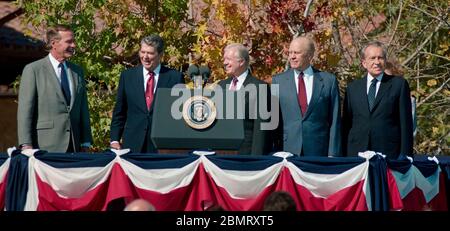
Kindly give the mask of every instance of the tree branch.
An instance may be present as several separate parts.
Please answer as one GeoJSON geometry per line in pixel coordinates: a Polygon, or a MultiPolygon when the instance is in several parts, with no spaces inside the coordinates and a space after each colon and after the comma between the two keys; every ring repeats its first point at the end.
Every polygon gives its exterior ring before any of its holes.
{"type": "Polygon", "coordinates": [[[308,14],[309,16],[309,11],[311,7],[313,0],[308,0],[308,2],[307,2],[303,16],[305,18],[307,18],[308,14]]]}
{"type": "MultiPolygon", "coordinates": [[[[297,37],[305,32],[303,25],[292,26],[288,23],[287,22],[290,33],[291,31],[292,37],[293,39],[297,37]]],[[[307,5],[306,3],[305,9],[303,15],[304,19],[305,19],[309,16],[309,12],[313,2],[313,0],[308,0],[307,5]]],[[[289,66],[289,61],[287,60],[285,64],[285,69],[287,70],[289,66]]]]}
{"type": "Polygon", "coordinates": [[[394,30],[389,41],[387,45],[387,47],[390,47],[391,44],[397,31],[400,20],[402,15],[403,7],[403,2],[404,1],[400,0],[400,5],[399,14],[397,18],[394,30]]]}
{"type": "Polygon", "coordinates": [[[428,16],[433,18],[441,22],[445,23],[449,26],[450,26],[448,22],[443,18],[437,17],[439,16],[432,15],[432,14],[427,12],[424,10],[417,7],[413,5],[410,5],[408,6],[414,9],[423,13],[424,14],[428,15],[428,16]]]}
{"type": "Polygon", "coordinates": [[[448,61],[450,61],[450,59],[444,56],[438,55],[433,53],[427,52],[422,51],[422,52],[419,53],[421,54],[425,54],[433,56],[444,59],[448,61]]]}
{"type": "Polygon", "coordinates": [[[2,26],[8,22],[18,17],[24,13],[25,12],[23,8],[18,8],[18,9],[12,12],[1,18],[0,19],[0,26],[2,26]]]}
{"type": "Polygon", "coordinates": [[[448,78],[441,86],[431,93],[424,99],[418,103],[417,104],[417,108],[428,100],[433,96],[443,89],[446,84],[450,81],[450,78],[448,78]]]}
{"type": "MultiPolygon", "coordinates": [[[[349,60],[345,57],[345,53],[348,53],[346,49],[344,49],[339,31],[339,27],[338,22],[337,20],[333,20],[331,24],[332,24],[332,33],[334,41],[335,41],[338,52],[338,53],[343,55],[343,59],[346,61],[346,65],[350,66],[351,65],[350,60],[349,60]]],[[[350,57],[351,59],[351,56],[350,57]]]]}
{"type": "Polygon", "coordinates": [[[403,61],[401,65],[405,65],[409,63],[423,48],[431,39],[436,32],[440,29],[443,23],[441,21],[436,27],[434,31],[427,37],[423,43],[419,45],[415,51],[404,61],[403,61]]]}

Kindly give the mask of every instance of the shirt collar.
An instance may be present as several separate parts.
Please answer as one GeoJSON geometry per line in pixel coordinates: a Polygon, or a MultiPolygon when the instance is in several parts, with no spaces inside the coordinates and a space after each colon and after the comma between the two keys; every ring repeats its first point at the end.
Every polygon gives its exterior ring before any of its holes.
{"type": "MultiPolygon", "coordinates": [[[[51,63],[55,70],[56,69],[57,69],[60,63],[50,52],[49,54],[49,59],[51,63]]],[[[63,61],[64,66],[65,65],[65,61],[63,61]]]]}
{"type": "MultiPolygon", "coordinates": [[[[161,66],[161,64],[159,64],[153,71],[155,74],[155,76],[158,76],[160,72],[161,66]]],[[[149,72],[144,66],[143,69],[144,76],[147,76],[149,72]]]]}
{"type": "MultiPolygon", "coordinates": [[[[304,77],[313,76],[313,72],[314,73],[311,65],[310,65],[302,72],[304,73],[304,77]]],[[[297,78],[299,76],[300,72],[299,70],[295,69],[294,68],[295,77],[297,78]]]]}
{"type": "MultiPolygon", "coordinates": [[[[374,77],[369,73],[367,75],[367,82],[370,83],[371,83],[371,82],[374,77]]],[[[377,82],[381,82],[381,81],[383,77],[384,73],[381,73],[380,75],[375,78],[379,81],[377,82]]]]}
{"type": "Polygon", "coordinates": [[[247,70],[237,77],[239,82],[242,83],[244,82],[249,72],[248,68],[247,70]]]}

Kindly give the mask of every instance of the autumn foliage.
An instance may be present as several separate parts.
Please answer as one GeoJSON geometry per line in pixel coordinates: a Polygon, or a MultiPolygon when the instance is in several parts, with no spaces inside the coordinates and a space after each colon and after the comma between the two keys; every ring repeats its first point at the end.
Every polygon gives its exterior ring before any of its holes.
{"type": "Polygon", "coordinates": [[[151,33],[158,33],[166,40],[165,63],[177,69],[184,71],[188,65],[193,63],[207,65],[212,69],[213,82],[225,78],[222,62],[222,50],[228,43],[237,42],[245,44],[250,50],[253,75],[271,83],[271,76],[286,69],[287,47],[293,37],[305,34],[314,38],[316,45],[316,54],[314,66],[337,74],[342,94],[348,82],[362,76],[358,51],[363,44],[371,40],[382,40],[387,46],[390,58],[397,62],[418,101],[418,131],[415,142],[415,153],[448,154],[450,138],[450,101],[449,78],[450,68],[449,9],[447,0],[426,1],[382,0],[368,1],[320,0],[316,1],[282,0],[135,0],[48,0],[44,1],[22,1],[28,20],[39,29],[45,30],[46,25],[65,22],[74,26],[79,50],[74,61],[82,65],[87,75],[92,124],[96,149],[100,151],[107,147],[109,127],[119,75],[122,70],[139,62],[136,55],[141,37],[151,33]]]}

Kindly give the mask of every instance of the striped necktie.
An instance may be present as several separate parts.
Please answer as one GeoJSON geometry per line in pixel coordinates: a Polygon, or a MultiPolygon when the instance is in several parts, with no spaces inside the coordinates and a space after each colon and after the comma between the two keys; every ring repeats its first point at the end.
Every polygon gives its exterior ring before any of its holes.
{"type": "Polygon", "coordinates": [[[373,78],[371,82],[371,84],[369,88],[368,97],[369,110],[372,111],[374,105],[376,94],[376,89],[377,79],[375,78],[373,78]]]}

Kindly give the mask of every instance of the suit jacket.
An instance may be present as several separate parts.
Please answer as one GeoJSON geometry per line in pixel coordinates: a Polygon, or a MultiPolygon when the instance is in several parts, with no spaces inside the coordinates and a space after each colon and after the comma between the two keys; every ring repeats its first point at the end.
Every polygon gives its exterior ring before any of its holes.
{"type": "Polygon", "coordinates": [[[67,71],[72,77],[73,90],[70,105],[67,104],[64,98],[60,83],[47,55],[46,57],[25,66],[21,78],[19,92],[18,114],[17,118],[18,122],[18,138],[19,144],[32,144],[33,148],[37,148],[51,152],[66,152],[70,141],[70,132],[73,136],[74,151],[80,151],[80,143],[92,143],[89,113],[83,70],[78,66],[72,63],[66,61],[67,71]]]}
{"type": "MultiPolygon", "coordinates": [[[[139,66],[126,70],[121,73],[115,106],[112,119],[110,135],[111,141],[120,141],[123,137],[122,148],[130,148],[132,152],[141,152],[145,139],[151,144],[153,150],[149,151],[156,151],[150,138],[152,121],[155,102],[151,105],[150,111],[147,107],[145,100],[145,96],[143,70],[143,66],[139,64],[139,66]]],[[[161,66],[159,77],[156,88],[154,102],[156,99],[156,94],[159,88],[170,88],[179,83],[184,83],[184,79],[182,73],[164,66],[161,66]]]]}
{"type": "Polygon", "coordinates": [[[388,75],[385,73],[383,77],[377,94],[375,100],[373,110],[369,111],[367,96],[367,75],[361,79],[354,81],[348,85],[344,102],[343,129],[344,147],[348,155],[354,156],[363,151],[371,150],[385,154],[390,158],[398,158],[399,154],[412,155],[413,145],[412,120],[410,93],[409,85],[404,78],[388,75]]]}
{"type": "MultiPolygon", "coordinates": [[[[264,100],[267,106],[267,110],[270,110],[270,89],[268,84],[252,76],[249,71],[249,73],[245,79],[241,89],[238,91],[243,91],[245,87],[247,87],[252,84],[256,87],[257,95],[245,93],[245,101],[244,108],[245,106],[244,114],[245,112],[244,125],[244,140],[239,150],[238,149],[239,154],[252,155],[261,155],[269,153],[271,150],[271,142],[269,134],[269,131],[261,130],[261,123],[265,122],[266,123],[269,119],[262,119],[259,112],[259,101],[257,100],[264,100]],[[260,97],[260,87],[266,87],[267,96],[260,97]],[[253,109],[258,109],[255,116],[249,112],[251,111],[255,112],[253,109]]],[[[221,81],[217,84],[223,89],[228,90],[229,85],[231,84],[232,78],[228,78],[221,81]]],[[[241,98],[236,100],[242,100],[241,98]]]]}
{"type": "Polygon", "coordinates": [[[297,96],[297,92],[295,84],[295,79],[294,70],[290,69],[273,77],[272,84],[273,95],[279,99],[282,121],[280,124],[280,130],[282,130],[282,136],[283,150],[299,155],[303,149],[303,155],[308,156],[341,156],[340,117],[340,100],[338,84],[336,77],[329,73],[320,71],[313,68],[313,87],[311,99],[306,112],[304,116],[302,115],[297,96]],[[273,85],[278,84],[278,91],[273,85]]]}

